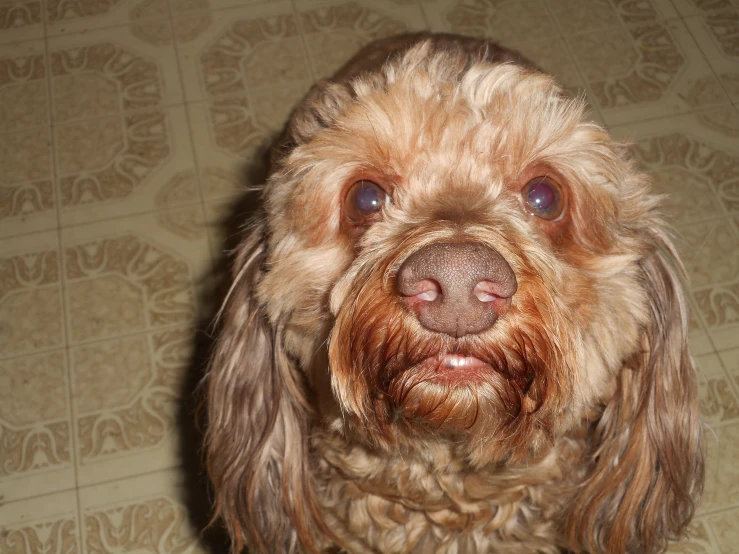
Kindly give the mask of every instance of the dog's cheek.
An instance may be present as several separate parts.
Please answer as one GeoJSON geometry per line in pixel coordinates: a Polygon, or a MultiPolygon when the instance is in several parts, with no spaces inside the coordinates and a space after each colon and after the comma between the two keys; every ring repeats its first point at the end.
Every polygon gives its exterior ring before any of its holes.
{"type": "Polygon", "coordinates": [[[290,247],[277,247],[271,252],[266,264],[267,270],[258,287],[258,295],[266,310],[269,318],[272,322],[283,321],[292,327],[305,329],[307,333],[315,334],[329,316],[328,303],[329,293],[332,287],[351,262],[353,254],[340,244],[325,244],[320,246],[308,247],[299,241],[294,241],[290,247]]]}

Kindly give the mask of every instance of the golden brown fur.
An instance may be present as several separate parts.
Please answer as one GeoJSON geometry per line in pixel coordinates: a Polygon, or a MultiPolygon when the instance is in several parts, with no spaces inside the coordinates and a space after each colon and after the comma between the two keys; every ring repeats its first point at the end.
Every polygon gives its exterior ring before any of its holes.
{"type": "Polygon", "coordinates": [[[265,209],[246,232],[234,260],[233,285],[221,313],[221,329],[208,376],[207,464],[216,494],[216,510],[233,538],[235,552],[247,546],[254,552],[458,553],[655,552],[683,531],[696,507],[703,484],[702,438],[693,365],[687,349],[686,303],[681,284],[683,273],[646,179],[602,128],[583,119],[583,102],[566,98],[552,80],[512,53],[481,41],[434,35],[393,38],[371,46],[332,79],[318,84],[295,111],[273,155],[273,169],[264,190],[265,209]],[[398,299],[396,280],[400,265],[423,246],[446,241],[474,242],[496,249],[513,269],[518,285],[509,310],[488,330],[459,337],[427,330],[398,299]],[[347,225],[342,213],[347,186],[365,178],[384,185],[392,198],[372,224],[359,229],[347,225]],[[559,220],[545,221],[523,211],[519,193],[530,178],[550,174],[563,185],[567,210],[559,220]],[[459,352],[481,359],[495,370],[450,383],[418,364],[426,358],[459,352]]]}

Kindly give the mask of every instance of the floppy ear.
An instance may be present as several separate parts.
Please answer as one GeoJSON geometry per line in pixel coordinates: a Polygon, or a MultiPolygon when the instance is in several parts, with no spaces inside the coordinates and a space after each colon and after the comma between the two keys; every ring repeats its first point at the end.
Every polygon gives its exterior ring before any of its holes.
{"type": "Polygon", "coordinates": [[[649,305],[649,323],[642,333],[641,351],[625,364],[618,378],[617,389],[591,434],[593,442],[592,465],[570,509],[568,535],[572,544],[589,551],[622,554],[628,551],[647,553],[663,549],[667,540],[679,535],[691,519],[702,492],[704,472],[703,437],[698,408],[698,397],[694,365],[688,351],[687,334],[687,302],[680,284],[684,271],[670,242],[655,224],[648,232],[654,250],[641,264],[643,283],[649,305]]]}
{"type": "Polygon", "coordinates": [[[282,324],[270,324],[255,294],[256,286],[263,274],[266,251],[265,225],[259,222],[237,248],[231,288],[219,314],[219,333],[206,379],[207,405],[206,459],[209,476],[214,486],[216,516],[223,519],[233,542],[233,552],[240,552],[246,544],[253,552],[295,552],[299,543],[310,551],[316,551],[316,533],[322,526],[308,474],[308,406],[301,374],[284,350],[282,324]]]}

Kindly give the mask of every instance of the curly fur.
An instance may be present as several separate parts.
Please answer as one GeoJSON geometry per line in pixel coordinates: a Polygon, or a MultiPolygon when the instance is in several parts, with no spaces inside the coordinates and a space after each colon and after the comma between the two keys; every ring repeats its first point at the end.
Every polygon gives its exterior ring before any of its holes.
{"type": "Polygon", "coordinates": [[[657,552],[682,532],[694,513],[703,484],[703,452],[693,363],[687,349],[687,320],[682,271],[648,182],[604,129],[583,119],[583,102],[565,97],[552,79],[513,53],[482,41],[435,35],[393,38],[371,46],[330,80],[317,84],[295,111],[273,155],[263,211],[245,233],[234,259],[233,284],[220,316],[220,333],[207,378],[207,467],[216,492],[216,512],[232,536],[235,553],[247,546],[254,552],[454,553],[657,552]],[[458,338],[426,330],[397,300],[395,277],[402,262],[426,244],[459,239],[491,245],[507,260],[519,283],[509,311],[487,331],[458,338]],[[342,222],[342,203],[348,184],[369,178],[392,187],[392,201],[384,207],[380,219],[360,234],[349,232],[342,222]],[[545,222],[523,211],[519,192],[529,177],[545,172],[557,176],[567,189],[567,213],[561,222],[545,222]],[[427,357],[459,352],[478,357],[495,369],[459,384],[431,377],[416,365],[427,357]]]}

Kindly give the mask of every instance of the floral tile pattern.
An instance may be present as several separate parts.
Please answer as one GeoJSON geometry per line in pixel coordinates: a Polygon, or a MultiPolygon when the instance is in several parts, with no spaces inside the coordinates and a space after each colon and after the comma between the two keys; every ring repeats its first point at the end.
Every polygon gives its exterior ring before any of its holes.
{"type": "Polygon", "coordinates": [[[194,524],[207,500],[193,502],[183,426],[183,393],[190,385],[194,330],[207,305],[212,263],[221,259],[230,242],[221,221],[250,208],[238,198],[263,179],[263,154],[296,103],[318,79],[328,76],[361,46],[378,37],[424,29],[488,37],[518,51],[555,76],[565,89],[586,99],[591,117],[628,142],[636,162],[653,177],[655,191],[666,195],[662,210],[676,228],[676,242],[689,275],[690,345],[697,362],[701,411],[707,430],[708,467],[705,499],[685,541],[669,546],[672,554],[734,554],[739,538],[739,476],[734,463],[739,454],[739,28],[739,1],[727,0],[0,0],[0,552],[11,554],[202,553],[210,547],[194,524]]]}
{"type": "Polygon", "coordinates": [[[108,484],[82,488],[80,492],[80,511],[84,524],[84,534],[81,538],[86,553],[100,552],[105,553],[119,552],[198,554],[206,552],[198,542],[197,531],[191,527],[183,500],[183,485],[178,472],[168,471],[123,480],[108,484]]]}
{"type": "Polygon", "coordinates": [[[0,505],[0,552],[11,554],[43,553],[56,554],[77,554],[82,552],[78,516],[76,491],[72,490],[0,505]]]}

